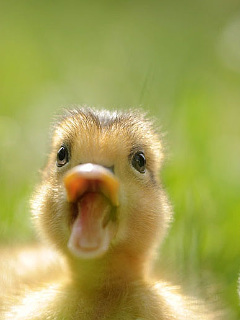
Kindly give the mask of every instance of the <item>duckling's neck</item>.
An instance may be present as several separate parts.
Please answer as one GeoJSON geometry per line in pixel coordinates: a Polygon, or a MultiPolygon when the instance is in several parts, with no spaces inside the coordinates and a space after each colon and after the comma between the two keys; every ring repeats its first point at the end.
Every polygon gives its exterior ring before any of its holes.
{"type": "Polygon", "coordinates": [[[89,295],[97,294],[103,291],[108,292],[124,290],[128,287],[145,280],[147,267],[146,266],[145,259],[128,255],[121,253],[116,253],[114,254],[110,254],[104,257],[98,259],[84,260],[77,260],[75,259],[70,262],[70,268],[74,285],[84,294],[89,295]]]}

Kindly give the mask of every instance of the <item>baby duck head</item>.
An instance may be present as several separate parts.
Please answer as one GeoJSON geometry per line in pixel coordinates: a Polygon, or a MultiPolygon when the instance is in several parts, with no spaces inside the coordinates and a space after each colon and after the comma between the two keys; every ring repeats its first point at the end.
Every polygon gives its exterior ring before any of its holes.
{"type": "Polygon", "coordinates": [[[146,257],[164,235],[170,216],[169,206],[165,194],[160,185],[158,174],[163,158],[162,142],[151,121],[147,120],[144,114],[138,111],[120,112],[98,111],[88,108],[81,108],[68,111],[54,127],[50,154],[45,168],[42,174],[42,182],[37,188],[32,200],[32,211],[39,231],[42,236],[56,246],[65,255],[74,259],[98,259],[116,252],[133,257],[146,257]]]}

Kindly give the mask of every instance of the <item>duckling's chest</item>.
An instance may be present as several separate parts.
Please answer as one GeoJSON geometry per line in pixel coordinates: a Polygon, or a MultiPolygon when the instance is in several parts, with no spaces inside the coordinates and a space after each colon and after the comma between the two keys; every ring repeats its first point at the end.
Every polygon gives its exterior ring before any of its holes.
{"type": "Polygon", "coordinates": [[[90,298],[82,297],[77,294],[74,296],[69,295],[68,297],[65,296],[64,302],[61,298],[56,304],[63,306],[59,310],[61,309],[57,317],[52,319],[94,320],[156,320],[165,319],[161,310],[161,303],[157,297],[149,290],[145,288],[137,289],[127,289],[123,292],[119,292],[109,291],[108,294],[99,295],[98,297],[90,298]]]}
{"type": "Polygon", "coordinates": [[[110,292],[108,297],[101,297],[97,300],[91,298],[87,299],[78,294],[71,292],[57,292],[54,298],[51,287],[48,291],[44,291],[44,300],[41,296],[43,292],[34,292],[25,297],[20,304],[16,306],[6,313],[5,319],[24,320],[90,320],[158,320],[162,318],[160,315],[160,311],[156,303],[148,297],[143,298],[143,294],[141,293],[136,294],[127,293],[112,297],[110,292]]]}
{"type": "Polygon", "coordinates": [[[129,291],[118,293],[109,292],[109,294],[100,295],[97,297],[84,297],[76,291],[65,290],[65,291],[53,289],[53,287],[50,287],[43,292],[34,292],[30,293],[22,299],[21,303],[11,308],[6,314],[4,319],[25,320],[95,320],[156,320],[163,319],[158,304],[149,292],[139,291],[129,291]]]}

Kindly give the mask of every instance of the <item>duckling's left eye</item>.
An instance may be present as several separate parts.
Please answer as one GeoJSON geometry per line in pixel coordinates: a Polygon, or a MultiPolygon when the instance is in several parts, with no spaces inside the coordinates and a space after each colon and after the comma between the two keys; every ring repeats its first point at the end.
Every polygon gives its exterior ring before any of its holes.
{"type": "Polygon", "coordinates": [[[143,152],[138,152],[136,153],[135,153],[132,159],[132,165],[135,169],[141,173],[145,173],[146,167],[146,160],[145,156],[143,152]]]}
{"type": "Polygon", "coordinates": [[[69,160],[68,149],[64,146],[63,146],[58,150],[57,157],[57,166],[60,167],[64,166],[69,160]]]}

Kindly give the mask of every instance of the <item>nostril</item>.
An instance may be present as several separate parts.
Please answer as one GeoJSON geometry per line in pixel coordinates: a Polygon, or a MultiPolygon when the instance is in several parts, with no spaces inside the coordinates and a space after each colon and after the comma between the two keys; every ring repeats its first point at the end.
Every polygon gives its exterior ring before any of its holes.
{"type": "Polygon", "coordinates": [[[110,167],[104,167],[107,169],[112,173],[114,174],[114,165],[110,167]]]}

